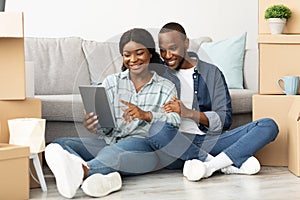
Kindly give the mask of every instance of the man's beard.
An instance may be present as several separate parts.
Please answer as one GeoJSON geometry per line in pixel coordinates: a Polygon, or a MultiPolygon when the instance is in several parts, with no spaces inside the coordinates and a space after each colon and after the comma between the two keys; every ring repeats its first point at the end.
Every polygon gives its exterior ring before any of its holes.
{"type": "Polygon", "coordinates": [[[184,55],[183,55],[181,60],[178,65],[175,69],[177,71],[179,71],[182,67],[182,65],[185,59],[186,51],[184,51],[184,55]]]}

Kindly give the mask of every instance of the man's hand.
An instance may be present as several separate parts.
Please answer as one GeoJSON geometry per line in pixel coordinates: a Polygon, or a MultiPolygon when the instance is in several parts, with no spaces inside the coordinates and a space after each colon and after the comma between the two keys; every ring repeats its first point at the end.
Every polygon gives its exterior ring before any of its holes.
{"type": "Polygon", "coordinates": [[[87,129],[89,132],[93,133],[97,131],[98,124],[99,120],[98,122],[98,117],[92,112],[88,114],[87,115],[85,111],[84,110],[85,117],[83,123],[83,124],[87,129]]]}
{"type": "Polygon", "coordinates": [[[182,102],[182,101],[173,96],[172,97],[171,96],[172,100],[173,101],[170,101],[165,104],[163,108],[165,112],[169,113],[170,112],[174,112],[178,113],[181,117],[186,118],[188,118],[190,115],[190,110],[187,108],[185,106],[182,102]]]}
{"type": "Polygon", "coordinates": [[[152,120],[152,116],[151,112],[146,112],[142,110],[137,106],[131,103],[125,101],[121,99],[120,98],[120,102],[128,107],[126,108],[121,108],[124,112],[122,117],[123,119],[126,123],[130,123],[133,119],[138,118],[140,120],[144,120],[148,122],[150,122],[152,120]]]}
{"type": "Polygon", "coordinates": [[[196,122],[205,126],[209,127],[209,123],[208,119],[204,113],[195,110],[189,109],[178,99],[173,96],[172,97],[172,101],[167,102],[164,106],[164,111],[168,113],[171,112],[175,112],[179,114],[182,118],[188,118],[192,119],[196,122]]]}

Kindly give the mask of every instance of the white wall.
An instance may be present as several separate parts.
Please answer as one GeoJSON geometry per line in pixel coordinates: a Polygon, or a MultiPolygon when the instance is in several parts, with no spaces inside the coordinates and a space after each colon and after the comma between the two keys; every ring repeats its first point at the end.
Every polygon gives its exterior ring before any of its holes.
{"type": "Polygon", "coordinates": [[[152,0],[150,1],[140,0],[44,0],[6,0],[6,11],[24,11],[24,23],[25,37],[54,37],[77,36],[90,40],[103,41],[107,40],[133,27],[150,28],[158,29],[167,22],[174,21],[181,23],[185,28],[187,33],[190,38],[195,38],[201,36],[210,36],[215,40],[219,40],[238,35],[244,32],[248,32],[247,44],[247,48],[257,48],[258,22],[258,0],[152,0]]]}

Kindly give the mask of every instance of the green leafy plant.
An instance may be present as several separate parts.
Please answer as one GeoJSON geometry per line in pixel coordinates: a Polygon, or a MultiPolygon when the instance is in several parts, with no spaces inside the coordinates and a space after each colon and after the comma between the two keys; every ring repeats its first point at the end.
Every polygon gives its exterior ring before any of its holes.
{"type": "Polygon", "coordinates": [[[292,13],[291,10],[286,6],[281,4],[279,5],[274,5],[270,7],[265,10],[265,16],[264,14],[265,19],[274,18],[282,18],[289,19],[291,17],[292,13]]]}

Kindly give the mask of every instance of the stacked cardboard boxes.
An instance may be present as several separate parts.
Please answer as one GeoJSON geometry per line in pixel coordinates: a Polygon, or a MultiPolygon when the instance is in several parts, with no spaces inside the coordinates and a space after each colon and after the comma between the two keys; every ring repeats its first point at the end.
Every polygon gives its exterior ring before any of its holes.
{"type": "MultiPolygon", "coordinates": [[[[41,100],[34,98],[26,98],[26,89],[24,53],[23,13],[17,12],[0,12],[0,96],[0,155],[1,169],[0,173],[1,179],[6,181],[0,183],[1,191],[14,191],[14,194],[7,192],[0,195],[0,197],[5,197],[4,199],[29,199],[29,184],[31,188],[40,186],[31,179],[29,179],[29,148],[24,148],[9,144],[9,133],[7,121],[8,119],[21,118],[41,118],[41,100]],[[14,184],[7,184],[7,180],[12,180],[14,184]],[[11,177],[2,178],[9,175],[11,177]]],[[[33,166],[31,169],[35,172],[33,166]]]]}
{"type": "Polygon", "coordinates": [[[300,88],[297,95],[285,95],[278,86],[278,80],[284,76],[300,76],[299,57],[298,53],[300,50],[300,21],[298,16],[300,13],[300,2],[292,0],[259,0],[259,35],[258,39],[259,47],[259,95],[253,95],[253,121],[264,117],[268,117],[275,120],[279,127],[279,134],[275,141],[267,145],[256,154],[262,165],[277,166],[288,166],[291,171],[298,176],[300,176],[299,145],[300,145],[299,134],[299,120],[298,118],[300,110],[300,88]],[[271,35],[267,23],[264,19],[264,13],[267,8],[276,4],[284,4],[290,8],[292,12],[292,18],[289,19],[283,34],[277,35],[271,35]]]}

